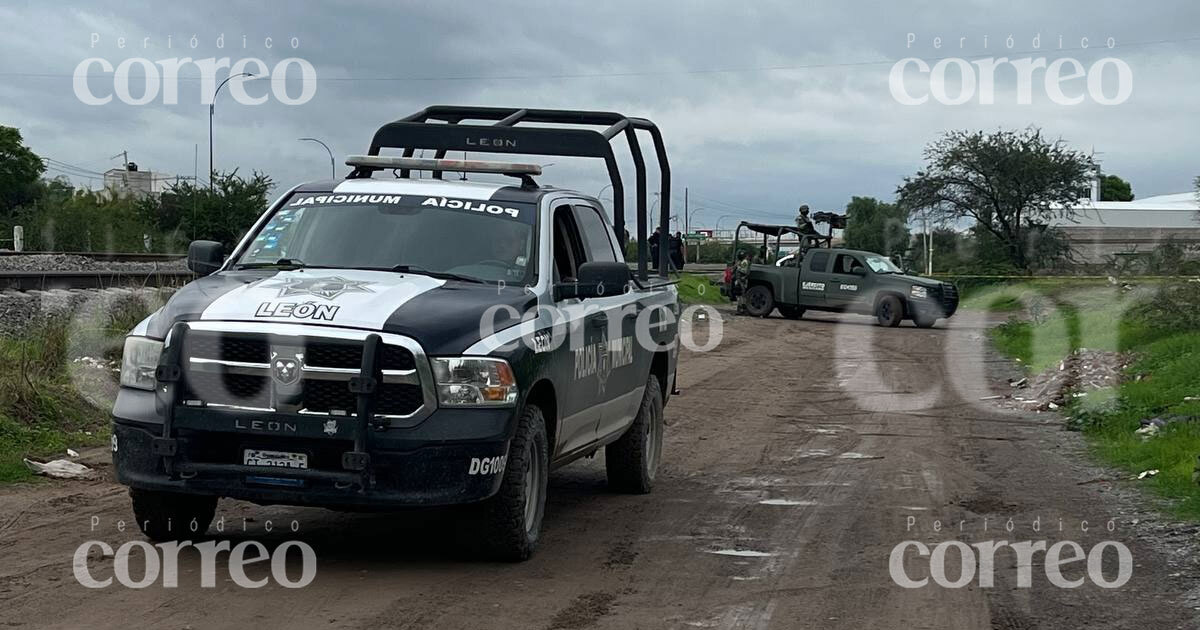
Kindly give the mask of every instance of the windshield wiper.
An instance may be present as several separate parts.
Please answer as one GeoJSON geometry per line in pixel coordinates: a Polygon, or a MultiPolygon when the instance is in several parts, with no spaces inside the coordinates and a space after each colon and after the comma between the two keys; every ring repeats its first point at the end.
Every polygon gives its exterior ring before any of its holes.
{"type": "Polygon", "coordinates": [[[265,262],[243,263],[237,265],[236,269],[252,269],[278,267],[301,268],[306,267],[305,263],[296,259],[282,258],[272,262],[265,262]]]}
{"type": "Polygon", "coordinates": [[[393,272],[418,274],[440,279],[455,280],[483,284],[489,283],[479,278],[446,272],[433,271],[411,265],[401,264],[392,267],[388,270],[393,272]]]}

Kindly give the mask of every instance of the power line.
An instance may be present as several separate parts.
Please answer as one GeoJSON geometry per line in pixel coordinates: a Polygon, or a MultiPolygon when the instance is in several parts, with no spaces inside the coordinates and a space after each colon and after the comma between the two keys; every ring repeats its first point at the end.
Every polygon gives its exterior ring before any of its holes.
{"type": "MultiPolygon", "coordinates": [[[[441,75],[374,77],[316,77],[317,82],[428,82],[451,81],[516,81],[679,76],[717,74],[746,74],[767,72],[841,68],[893,64],[899,59],[883,58],[871,60],[804,64],[651,71],[627,71],[580,73],[489,75],[441,75]]],[[[1051,52],[1104,52],[1119,49],[1200,41],[1200,35],[1182,38],[1140,41],[1116,44],[1111,48],[1106,46],[1015,50],[999,48],[995,52],[1005,55],[1028,55],[1051,52]]],[[[29,78],[55,78],[74,77],[73,73],[58,73],[0,72],[0,77],[29,78]]],[[[993,53],[971,55],[932,57],[924,60],[933,62],[948,59],[979,59],[994,57],[993,53]]],[[[164,80],[202,81],[202,76],[164,76],[164,80]]]]}

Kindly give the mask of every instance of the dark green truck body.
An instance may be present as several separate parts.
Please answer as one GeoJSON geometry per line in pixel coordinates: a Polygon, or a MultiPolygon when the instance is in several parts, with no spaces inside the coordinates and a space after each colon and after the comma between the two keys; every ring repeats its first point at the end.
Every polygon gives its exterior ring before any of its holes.
{"type": "MultiPolygon", "coordinates": [[[[901,319],[910,319],[926,328],[938,319],[949,318],[957,310],[959,298],[957,288],[952,284],[886,269],[879,269],[882,256],[870,252],[832,248],[811,248],[804,254],[798,267],[786,260],[782,265],[768,264],[751,264],[747,292],[747,307],[752,315],[767,316],[776,308],[786,317],[799,317],[807,310],[857,313],[879,317],[885,298],[895,298],[895,302],[887,301],[894,307],[898,303],[900,310],[897,317],[880,318],[884,325],[897,325],[901,319]]],[[[736,298],[736,288],[731,287],[729,294],[736,298]]]]}

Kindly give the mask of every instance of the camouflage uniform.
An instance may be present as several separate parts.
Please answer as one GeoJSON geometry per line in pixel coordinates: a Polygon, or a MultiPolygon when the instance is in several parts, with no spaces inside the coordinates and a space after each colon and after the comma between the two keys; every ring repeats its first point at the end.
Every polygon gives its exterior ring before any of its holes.
{"type": "Polygon", "coordinates": [[[804,234],[810,234],[814,235],[818,234],[814,224],[809,216],[809,208],[806,204],[799,207],[799,213],[796,219],[796,227],[804,234]]]}
{"type": "Polygon", "coordinates": [[[748,256],[743,256],[734,267],[734,283],[738,290],[737,313],[746,313],[746,294],[748,287],[748,283],[750,268],[750,261],[748,256]]]}

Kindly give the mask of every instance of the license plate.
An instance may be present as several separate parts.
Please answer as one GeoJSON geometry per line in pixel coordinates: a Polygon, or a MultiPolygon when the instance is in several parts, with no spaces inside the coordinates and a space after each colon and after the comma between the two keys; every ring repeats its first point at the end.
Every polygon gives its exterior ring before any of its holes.
{"type": "Polygon", "coordinates": [[[307,453],[284,452],[255,449],[244,449],[244,465],[266,467],[271,468],[308,469],[308,457],[307,453]]]}

